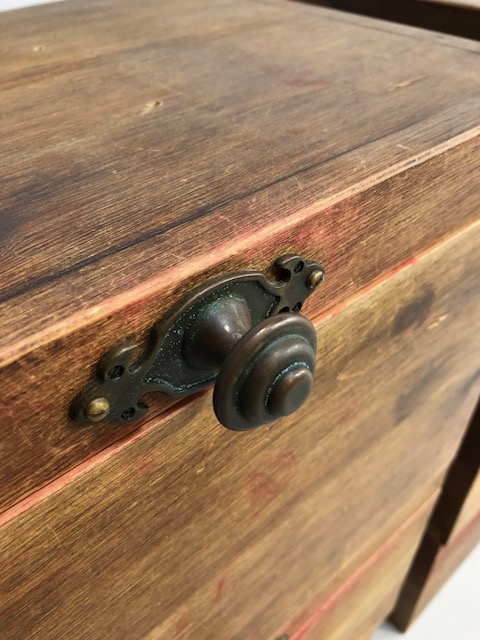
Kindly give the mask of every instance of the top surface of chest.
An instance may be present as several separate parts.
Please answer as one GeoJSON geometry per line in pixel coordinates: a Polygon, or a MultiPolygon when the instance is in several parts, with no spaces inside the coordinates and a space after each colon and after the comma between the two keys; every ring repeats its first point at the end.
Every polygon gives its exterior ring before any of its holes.
{"type": "MultiPolygon", "coordinates": [[[[392,166],[405,170],[459,136],[471,136],[480,112],[478,45],[474,43],[363,19],[296,3],[264,2],[139,2],[132,13],[129,2],[90,2],[62,3],[2,15],[1,70],[2,132],[0,147],[4,162],[0,171],[3,187],[0,200],[1,301],[0,360],[12,361],[33,334],[50,330],[76,313],[91,314],[107,299],[120,295],[163,272],[163,282],[181,282],[186,274],[200,271],[192,263],[236,245],[257,243],[257,265],[261,256],[261,240],[253,234],[273,235],[292,222],[292,216],[306,217],[350,193],[367,189],[369,182],[383,182],[392,166]]],[[[322,223],[341,245],[339,226],[323,218],[322,223]]],[[[349,214],[352,237],[361,235],[353,210],[349,214]]]]}

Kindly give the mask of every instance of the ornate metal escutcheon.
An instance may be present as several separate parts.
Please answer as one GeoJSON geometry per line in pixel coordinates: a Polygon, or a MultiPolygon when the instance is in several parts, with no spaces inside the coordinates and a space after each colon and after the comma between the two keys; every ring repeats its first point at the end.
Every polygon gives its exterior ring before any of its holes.
{"type": "Polygon", "coordinates": [[[198,287],[153,326],[148,346],[140,357],[133,361],[138,345],[133,340],[125,340],[106,353],[98,363],[96,379],[83,390],[73,403],[71,414],[74,419],[84,424],[106,421],[133,422],[149,411],[142,399],[147,392],[159,391],[174,397],[182,397],[215,384],[213,402],[218,420],[229,429],[242,431],[252,429],[292,413],[304,403],[312,387],[315,366],[316,334],[312,324],[299,313],[305,300],[323,280],[325,272],[320,264],[308,261],[297,255],[283,255],[275,261],[280,280],[270,282],[261,272],[249,271],[229,274],[214,279],[198,287]]]}

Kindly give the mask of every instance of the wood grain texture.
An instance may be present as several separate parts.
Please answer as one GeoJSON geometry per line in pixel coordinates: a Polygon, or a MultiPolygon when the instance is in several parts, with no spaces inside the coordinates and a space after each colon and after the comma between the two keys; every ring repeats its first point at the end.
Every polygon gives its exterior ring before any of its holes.
{"type": "Polygon", "coordinates": [[[88,310],[154,276],[232,242],[232,235],[249,235],[309,206],[320,208],[327,199],[400,162],[406,162],[479,125],[478,45],[470,49],[454,38],[438,44],[435,37],[406,30],[383,31],[362,18],[342,20],[336,12],[284,2],[155,2],[143,0],[132,14],[128,2],[86,2],[55,4],[2,15],[2,122],[3,183],[2,202],[2,356],[9,357],[12,346],[78,312],[88,310]],[[30,314],[19,313],[28,302],[30,314]],[[32,109],[30,95],[34,90],[36,98],[32,109]]]}
{"type": "Polygon", "coordinates": [[[437,495],[427,501],[382,544],[373,556],[368,559],[330,599],[322,603],[318,610],[291,636],[291,640],[349,640],[361,638],[369,640],[375,630],[392,609],[410,563],[410,559],[414,554],[420,542],[437,495]]]}
{"type": "Polygon", "coordinates": [[[425,535],[401,592],[390,619],[400,630],[405,631],[414,621],[478,544],[480,544],[480,511],[447,545],[440,545],[437,538],[429,532],[425,535]]]}
{"type": "Polygon", "coordinates": [[[459,534],[480,512],[480,471],[478,471],[471,485],[461,509],[454,527],[451,534],[451,538],[453,538],[459,534]]]}
{"type": "MultiPolygon", "coordinates": [[[[265,269],[279,253],[294,250],[324,262],[328,272],[327,282],[304,310],[311,318],[376,280],[448,234],[478,218],[480,90],[475,80],[480,72],[477,44],[393,26],[383,29],[371,21],[293,3],[267,2],[138,2],[134,14],[126,1],[91,1],[39,7],[0,15],[1,41],[2,158],[0,208],[1,295],[0,362],[2,421],[0,428],[0,509],[8,506],[128,433],[131,428],[106,427],[80,431],[67,419],[70,402],[91,377],[100,355],[125,336],[143,340],[148,327],[189,288],[218,273],[251,267],[265,269]]],[[[163,397],[153,401],[153,417],[170,405],[163,397]]]]}
{"type": "Polygon", "coordinates": [[[473,415],[461,446],[449,470],[442,493],[432,518],[431,527],[441,544],[445,544],[475,516],[480,510],[480,448],[480,402],[473,415]]]}
{"type": "MultiPolygon", "coordinates": [[[[468,7],[478,9],[480,9],[480,0],[438,0],[439,3],[442,4],[457,6],[464,7],[468,7]]],[[[422,0],[425,2],[433,3],[436,0],[422,0]]]]}
{"type": "Polygon", "coordinates": [[[416,619],[439,590],[473,549],[480,541],[480,405],[477,405],[465,436],[445,479],[443,489],[433,512],[423,541],[414,559],[392,615],[392,621],[404,631],[416,619]]]}
{"type": "Polygon", "coordinates": [[[316,393],[297,415],[253,433],[234,434],[213,424],[210,393],[172,412],[169,418],[143,427],[132,440],[117,444],[4,514],[0,539],[1,613],[4,640],[21,637],[22,629],[35,629],[39,638],[196,638],[273,638],[320,591],[331,595],[434,491],[457,449],[478,393],[478,292],[479,224],[462,232],[368,292],[321,318],[317,324],[319,345],[316,393]]]}
{"type": "Polygon", "coordinates": [[[301,0],[313,4],[317,4],[381,19],[431,30],[471,39],[480,40],[480,3],[476,0],[390,0],[386,2],[379,0],[301,0]]]}

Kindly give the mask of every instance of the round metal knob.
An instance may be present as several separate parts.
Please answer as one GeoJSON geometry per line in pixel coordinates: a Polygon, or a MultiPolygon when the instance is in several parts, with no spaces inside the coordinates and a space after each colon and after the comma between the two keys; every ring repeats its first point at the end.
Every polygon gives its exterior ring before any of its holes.
{"type": "Polygon", "coordinates": [[[294,314],[280,314],[268,318],[252,328],[239,340],[223,361],[216,382],[214,392],[214,408],[218,419],[225,426],[234,430],[249,430],[292,413],[303,404],[311,391],[315,366],[316,334],[312,325],[305,317],[294,314]]]}

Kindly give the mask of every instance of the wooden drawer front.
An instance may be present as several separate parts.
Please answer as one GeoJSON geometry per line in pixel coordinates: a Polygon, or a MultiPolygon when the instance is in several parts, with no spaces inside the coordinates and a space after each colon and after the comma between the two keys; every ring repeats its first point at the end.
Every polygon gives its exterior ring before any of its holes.
{"type": "MultiPolygon", "coordinates": [[[[0,403],[0,510],[8,507],[131,432],[131,425],[79,429],[67,418],[71,401],[91,378],[101,355],[125,336],[144,341],[147,330],[186,290],[213,276],[240,269],[265,269],[282,252],[296,251],[323,263],[328,273],[320,295],[312,296],[304,312],[311,318],[342,301],[478,217],[480,99],[476,81],[480,73],[479,45],[395,26],[381,29],[376,22],[294,2],[239,2],[220,0],[137,1],[133,12],[131,0],[86,0],[74,3],[59,3],[0,15],[0,87],[2,110],[0,220],[0,403]]],[[[166,410],[170,403],[160,396],[151,402],[153,417],[166,410]]]]}
{"type": "Polygon", "coordinates": [[[406,522],[399,526],[395,532],[350,578],[345,584],[326,601],[320,603],[319,608],[295,631],[286,635],[293,640],[317,640],[321,639],[336,640],[369,640],[374,631],[390,612],[408,569],[410,561],[418,546],[424,533],[425,527],[438,494],[436,494],[418,508],[406,522]]]}
{"type": "Polygon", "coordinates": [[[473,519],[454,537],[445,545],[439,544],[438,539],[432,531],[428,530],[417,552],[413,565],[410,569],[405,583],[403,586],[391,617],[392,622],[401,630],[406,630],[421,613],[433,598],[473,550],[480,542],[480,510],[473,519]]]}
{"type": "Polygon", "coordinates": [[[334,592],[339,579],[344,581],[432,494],[458,446],[478,391],[478,384],[472,385],[478,363],[478,272],[480,225],[473,225],[368,292],[317,321],[319,347],[316,389],[313,398],[293,417],[251,433],[232,433],[213,423],[210,393],[177,409],[161,422],[146,425],[131,439],[117,444],[4,514],[1,534],[2,638],[20,638],[23,629],[35,629],[39,638],[144,638],[191,637],[197,639],[270,638],[321,590],[334,592]]]}

